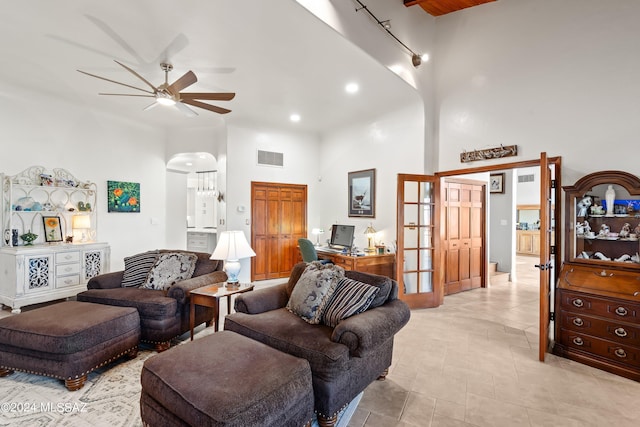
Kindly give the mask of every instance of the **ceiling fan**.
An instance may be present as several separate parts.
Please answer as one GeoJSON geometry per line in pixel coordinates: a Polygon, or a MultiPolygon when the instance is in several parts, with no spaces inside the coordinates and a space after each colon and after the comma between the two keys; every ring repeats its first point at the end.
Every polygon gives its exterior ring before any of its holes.
{"type": "Polygon", "coordinates": [[[79,70],[80,73],[96,78],[120,85],[146,93],[142,94],[100,93],[98,95],[119,96],[129,96],[155,98],[155,101],[143,110],[147,110],[152,108],[159,104],[166,105],[174,105],[181,111],[188,116],[195,116],[198,114],[185,104],[204,109],[221,114],[229,113],[231,110],[202,102],[202,100],[229,101],[235,97],[235,93],[191,92],[180,92],[184,89],[197,82],[197,76],[190,70],[171,84],[168,83],[168,74],[174,67],[168,63],[161,63],[160,66],[165,73],[165,82],[156,87],[143,77],[131,68],[116,60],[113,60],[118,64],[134,75],[146,84],[151,89],[140,88],[135,86],[120,82],[79,70]]]}

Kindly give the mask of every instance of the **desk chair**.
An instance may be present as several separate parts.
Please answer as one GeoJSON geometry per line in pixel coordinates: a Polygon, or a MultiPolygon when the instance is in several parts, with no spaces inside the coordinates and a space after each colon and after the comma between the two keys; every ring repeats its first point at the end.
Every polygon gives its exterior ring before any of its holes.
{"type": "MultiPolygon", "coordinates": [[[[318,257],[317,252],[313,243],[309,239],[303,238],[298,239],[298,244],[302,257],[302,258],[305,263],[316,261],[318,261],[318,257]]],[[[330,260],[320,260],[323,264],[330,263],[330,260]]]]}

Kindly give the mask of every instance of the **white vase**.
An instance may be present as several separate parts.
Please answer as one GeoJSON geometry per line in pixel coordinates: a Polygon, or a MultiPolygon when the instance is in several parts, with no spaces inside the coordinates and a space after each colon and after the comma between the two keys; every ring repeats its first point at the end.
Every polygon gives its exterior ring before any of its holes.
{"type": "Polygon", "coordinates": [[[614,208],[615,192],[612,185],[609,185],[608,188],[605,193],[606,207],[606,215],[609,216],[613,216],[614,212],[614,208]]]}

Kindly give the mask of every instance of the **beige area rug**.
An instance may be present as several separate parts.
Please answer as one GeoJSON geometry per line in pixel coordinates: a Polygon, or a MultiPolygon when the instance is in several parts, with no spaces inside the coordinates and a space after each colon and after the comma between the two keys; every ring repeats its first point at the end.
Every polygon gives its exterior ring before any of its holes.
{"type": "MultiPolygon", "coordinates": [[[[140,382],[140,375],[144,361],[158,353],[145,348],[141,348],[136,359],[130,360],[124,357],[89,374],[84,387],[77,391],[69,392],[61,380],[19,372],[0,379],[0,426],[49,427],[49,426],[80,427],[94,426],[99,427],[136,427],[141,426],[139,403],[141,389],[140,382]]],[[[339,426],[346,426],[360,400],[361,394],[339,415],[339,426]]],[[[214,332],[212,327],[197,332],[196,338],[201,338],[214,332]]],[[[185,344],[189,343],[187,334],[186,340],[176,342],[176,344],[185,344]]],[[[319,425],[314,419],[313,426],[319,425]]]]}

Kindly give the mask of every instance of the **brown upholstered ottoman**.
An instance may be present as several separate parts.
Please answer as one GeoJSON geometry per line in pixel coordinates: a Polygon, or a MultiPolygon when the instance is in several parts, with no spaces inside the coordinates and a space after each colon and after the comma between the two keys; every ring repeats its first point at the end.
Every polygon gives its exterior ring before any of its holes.
{"type": "Polygon", "coordinates": [[[89,372],[125,354],[136,357],[140,334],[140,323],[137,309],[128,307],[118,307],[74,301],[67,301],[0,319],[0,376],[9,375],[15,370],[63,379],[67,388],[71,391],[80,389],[84,384],[89,372]]]}
{"type": "Polygon", "coordinates": [[[253,426],[268,427],[300,427],[311,423],[314,402],[310,367],[307,361],[287,354],[230,331],[223,331],[176,347],[147,359],[144,364],[141,376],[142,390],[140,406],[142,419],[147,426],[210,426],[243,427],[253,426]]]}

